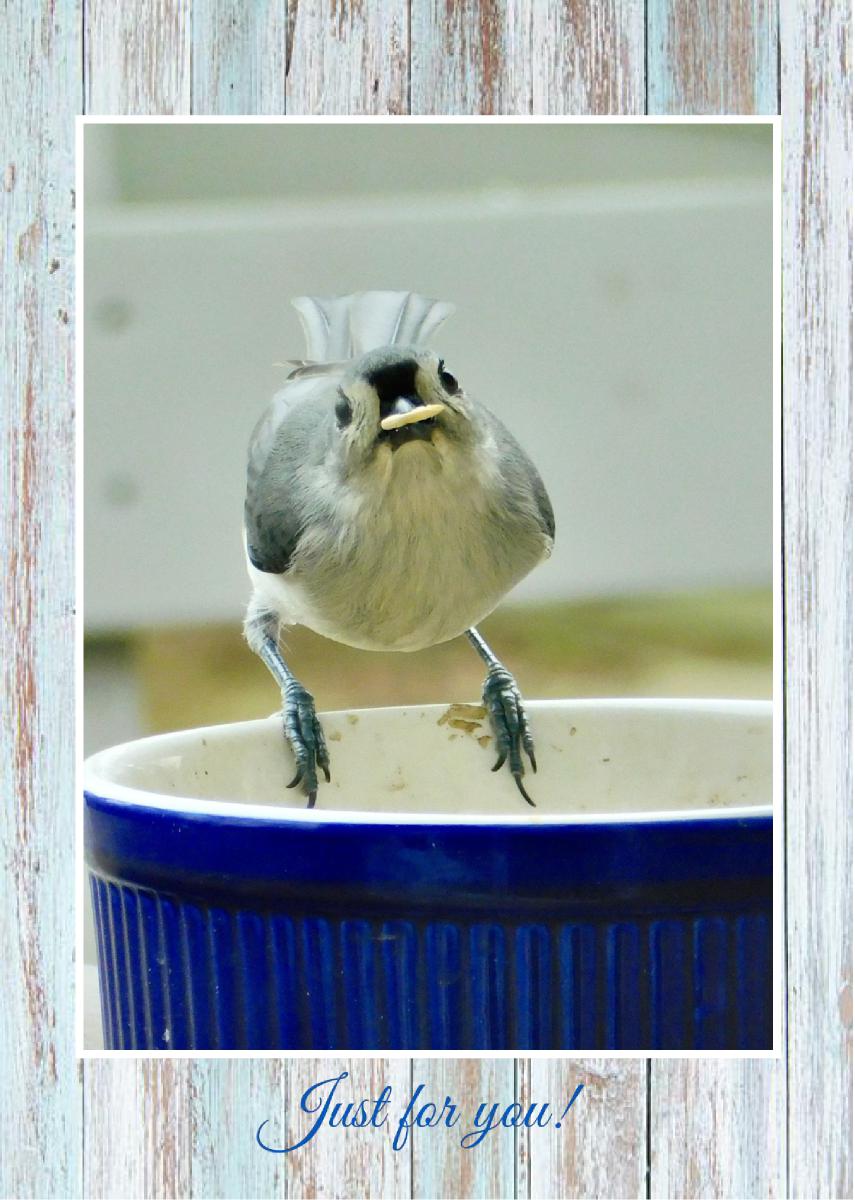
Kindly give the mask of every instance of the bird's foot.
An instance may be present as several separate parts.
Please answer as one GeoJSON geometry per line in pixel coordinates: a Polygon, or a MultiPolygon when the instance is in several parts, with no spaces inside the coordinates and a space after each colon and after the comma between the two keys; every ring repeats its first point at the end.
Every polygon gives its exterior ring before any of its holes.
{"type": "Polygon", "coordinates": [[[293,788],[301,783],[308,798],[308,808],[314,808],[318,789],[317,766],[321,769],[327,782],[330,782],[329,757],[323,732],[317,717],[313,697],[302,685],[294,683],[283,688],[283,724],[285,736],[293,752],[297,769],[294,777],[286,787],[293,788]]]}
{"type": "Polygon", "coordinates": [[[522,784],[524,768],[522,757],[523,750],[530,760],[533,772],[537,771],[533,740],[521,695],[513,676],[502,665],[498,664],[490,668],[484,684],[483,699],[488,712],[495,737],[499,756],[493,770],[498,771],[507,760],[519,791],[529,805],[536,806],[522,784]]]}

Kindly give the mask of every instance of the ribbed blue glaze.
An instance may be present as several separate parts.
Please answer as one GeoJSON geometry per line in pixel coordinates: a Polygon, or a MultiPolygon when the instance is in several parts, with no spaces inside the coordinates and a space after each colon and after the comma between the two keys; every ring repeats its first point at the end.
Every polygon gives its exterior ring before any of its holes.
{"type": "Polygon", "coordinates": [[[111,1048],[450,1049],[761,1049],[771,1047],[771,918],[772,828],[769,816],[610,824],[457,826],[293,822],[170,812],[87,795],[86,836],[98,945],[102,1010],[107,1043],[111,1048]]]}

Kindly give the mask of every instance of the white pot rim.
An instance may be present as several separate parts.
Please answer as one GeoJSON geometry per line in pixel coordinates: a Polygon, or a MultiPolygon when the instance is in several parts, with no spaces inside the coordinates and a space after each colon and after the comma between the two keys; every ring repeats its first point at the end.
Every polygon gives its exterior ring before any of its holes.
{"type": "MultiPolygon", "coordinates": [[[[207,816],[216,820],[238,820],[285,825],[420,826],[543,827],[737,821],[770,818],[773,804],[703,810],[693,809],[539,814],[536,809],[518,815],[481,813],[413,812],[378,810],[309,809],[169,795],[117,783],[110,778],[110,771],[133,750],[161,746],[165,752],[175,751],[191,737],[222,738],[228,732],[235,733],[267,726],[274,718],[262,718],[153,735],[100,751],[83,761],[83,792],[116,805],[194,817],[207,816]]],[[[576,700],[526,701],[531,712],[561,708],[575,712],[605,711],[613,713],[655,711],[716,716],[729,715],[768,719],[773,713],[772,701],[719,699],[588,698],[576,700]]],[[[443,713],[446,704],[341,710],[319,713],[319,717],[354,715],[374,721],[409,710],[443,713]]]]}

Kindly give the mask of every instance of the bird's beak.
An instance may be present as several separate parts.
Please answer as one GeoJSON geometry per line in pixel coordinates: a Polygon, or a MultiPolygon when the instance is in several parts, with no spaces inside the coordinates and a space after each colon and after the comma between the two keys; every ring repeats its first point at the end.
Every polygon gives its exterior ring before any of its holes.
{"type": "Polygon", "coordinates": [[[399,397],[392,406],[390,413],[379,422],[382,430],[389,431],[430,419],[440,414],[444,409],[444,405],[440,404],[421,405],[418,400],[408,397],[399,397]]]}

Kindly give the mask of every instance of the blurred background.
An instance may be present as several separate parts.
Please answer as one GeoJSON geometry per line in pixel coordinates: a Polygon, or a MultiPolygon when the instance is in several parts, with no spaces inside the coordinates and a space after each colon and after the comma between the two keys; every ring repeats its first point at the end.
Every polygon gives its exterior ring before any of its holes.
{"type": "MultiPolygon", "coordinates": [[[[731,125],[396,125],[88,125],[85,129],[84,390],[85,540],[85,751],[150,732],[269,715],[280,703],[272,679],[241,641],[241,619],[248,592],[241,540],[245,452],[250,429],[304,347],[292,296],[381,288],[417,290],[459,306],[433,341],[469,392],[487,400],[535,459],[551,495],[557,520],[556,551],[481,628],[529,697],[603,695],[770,696],[772,642],[772,132],[769,126],[731,125]]],[[[290,665],[324,708],[478,699],[482,665],[463,640],[416,654],[365,654],[296,629],[287,635],[290,665]]]]}

